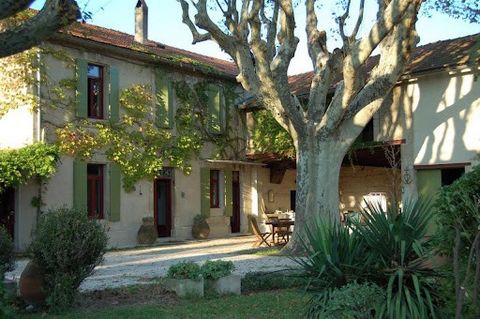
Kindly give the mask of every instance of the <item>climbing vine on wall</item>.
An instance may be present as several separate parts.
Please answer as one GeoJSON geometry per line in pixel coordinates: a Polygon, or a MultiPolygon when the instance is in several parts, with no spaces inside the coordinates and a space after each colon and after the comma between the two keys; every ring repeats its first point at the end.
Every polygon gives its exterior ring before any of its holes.
{"type": "Polygon", "coordinates": [[[283,129],[268,111],[264,110],[253,111],[252,115],[254,120],[254,125],[252,131],[252,140],[255,151],[259,153],[273,153],[280,157],[287,158],[295,158],[295,150],[292,139],[288,133],[283,129]]]}
{"type": "Polygon", "coordinates": [[[1,192],[8,187],[24,184],[33,179],[42,179],[50,177],[55,173],[57,163],[59,159],[59,152],[57,146],[41,143],[37,143],[18,149],[8,149],[0,150],[0,192],[1,192]]]}
{"type": "MultiPolygon", "coordinates": [[[[238,156],[238,151],[239,137],[230,137],[230,131],[223,134],[210,134],[206,128],[206,104],[205,83],[198,83],[191,85],[184,81],[173,84],[178,100],[175,119],[176,130],[163,129],[157,126],[155,117],[156,111],[151,87],[147,85],[135,85],[122,91],[120,97],[120,104],[122,108],[122,115],[119,122],[115,123],[104,121],[93,122],[86,120],[67,123],[64,127],[57,129],[58,144],[61,152],[74,157],[85,159],[90,159],[97,153],[104,153],[107,159],[119,165],[123,175],[124,190],[129,191],[134,190],[136,181],[154,178],[165,164],[181,169],[187,176],[191,171],[190,159],[198,157],[204,143],[209,142],[214,144],[216,157],[227,158],[238,156]]],[[[225,88],[226,99],[233,101],[234,96],[233,88],[225,88]]]]}

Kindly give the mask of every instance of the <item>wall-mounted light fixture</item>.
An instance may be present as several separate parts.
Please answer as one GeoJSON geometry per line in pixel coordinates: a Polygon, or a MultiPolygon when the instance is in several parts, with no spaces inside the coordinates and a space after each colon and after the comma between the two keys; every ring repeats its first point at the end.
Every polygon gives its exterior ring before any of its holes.
{"type": "Polygon", "coordinates": [[[272,203],[273,201],[274,203],[274,194],[273,190],[269,190],[268,193],[268,202],[272,203]]]}

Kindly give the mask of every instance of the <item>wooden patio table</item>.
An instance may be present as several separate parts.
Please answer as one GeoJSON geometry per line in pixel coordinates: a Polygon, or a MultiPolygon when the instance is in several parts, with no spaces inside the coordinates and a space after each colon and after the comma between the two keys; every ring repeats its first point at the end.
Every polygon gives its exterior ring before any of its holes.
{"type": "MultiPolygon", "coordinates": [[[[294,225],[294,220],[288,219],[272,219],[266,221],[265,224],[270,225],[271,225],[272,229],[272,243],[275,244],[275,229],[278,228],[283,228],[281,227],[287,228],[287,243],[289,240],[289,235],[290,227],[294,225]]],[[[277,244],[279,240],[277,235],[277,237],[277,244]]]]}

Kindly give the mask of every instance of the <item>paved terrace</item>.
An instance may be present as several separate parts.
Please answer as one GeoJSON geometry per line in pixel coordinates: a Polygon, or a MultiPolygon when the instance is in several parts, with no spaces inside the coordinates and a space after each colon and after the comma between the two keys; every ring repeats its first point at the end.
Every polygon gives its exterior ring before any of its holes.
{"type": "MultiPolygon", "coordinates": [[[[231,260],[236,266],[234,273],[244,275],[248,272],[257,271],[274,271],[298,266],[287,257],[271,256],[262,256],[244,253],[251,249],[255,239],[252,235],[236,237],[201,241],[170,243],[152,247],[144,247],[126,250],[110,251],[105,254],[103,263],[95,269],[94,274],[86,279],[80,287],[82,291],[98,290],[144,283],[148,282],[157,277],[165,276],[170,265],[182,261],[191,261],[202,263],[208,260],[231,260]]],[[[17,261],[15,270],[7,274],[7,278],[19,279],[21,273],[28,261],[27,259],[17,261]]]]}

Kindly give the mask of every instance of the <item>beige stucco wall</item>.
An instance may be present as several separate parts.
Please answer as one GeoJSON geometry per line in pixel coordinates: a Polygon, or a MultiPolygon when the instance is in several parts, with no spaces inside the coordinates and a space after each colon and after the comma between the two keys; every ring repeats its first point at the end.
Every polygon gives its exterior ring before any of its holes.
{"type": "Polygon", "coordinates": [[[37,139],[34,128],[35,126],[36,116],[29,105],[25,105],[11,110],[0,118],[0,148],[19,148],[33,143],[37,139]]]}
{"type": "Polygon", "coordinates": [[[448,74],[443,73],[442,76],[434,75],[423,78],[414,84],[415,96],[412,107],[414,119],[413,123],[415,164],[439,164],[448,163],[471,162],[474,156],[480,152],[480,82],[474,80],[474,75],[470,73],[462,73],[448,74]]]}
{"type": "MultiPolygon", "coordinates": [[[[191,161],[192,171],[189,176],[184,175],[180,170],[176,169],[172,189],[172,236],[161,240],[179,240],[191,238],[191,228],[194,216],[200,213],[200,167],[208,167],[214,169],[234,169],[240,171],[241,191],[241,234],[248,231],[247,219],[245,214],[250,205],[248,196],[243,192],[250,190],[250,170],[244,165],[211,165],[202,160],[211,158],[213,147],[206,144],[199,159],[191,161]]],[[[137,183],[134,191],[126,193],[122,186],[120,222],[109,222],[107,218],[99,222],[107,225],[110,247],[127,247],[135,245],[137,232],[144,216],[154,216],[154,183],[150,180],[144,180],[137,183]]],[[[119,70],[119,86],[121,90],[136,84],[146,84],[154,87],[154,69],[150,66],[104,56],[100,54],[72,49],[62,49],[73,58],[84,58],[90,62],[106,66],[106,78],[108,78],[108,65],[115,65],[119,70]]],[[[62,157],[55,175],[47,182],[43,195],[44,211],[61,206],[71,206],[73,202],[73,158],[62,157]]],[[[30,203],[33,196],[37,195],[38,187],[33,184],[20,187],[17,192],[16,247],[21,251],[25,249],[31,240],[31,231],[35,224],[36,210],[30,203]]],[[[49,143],[55,140],[55,129],[62,126],[65,122],[75,119],[75,111],[73,105],[65,105],[55,109],[43,104],[42,109],[42,134],[49,143]]],[[[220,208],[211,210],[209,221],[211,228],[211,237],[230,235],[230,218],[224,216],[224,202],[220,208]]],[[[52,82],[74,78],[74,69],[64,63],[49,57],[43,57],[46,63],[48,75],[52,82]]],[[[245,130],[242,126],[242,118],[232,118],[229,123],[238,126],[233,131],[237,134],[246,134],[245,130]]],[[[197,81],[194,77],[169,71],[168,75],[175,80],[197,81]]],[[[108,164],[104,156],[97,154],[89,162],[108,164]]],[[[108,207],[108,173],[105,175],[105,207],[108,207]]],[[[30,123],[29,127],[34,127],[31,123],[33,119],[27,112],[25,117],[30,123]]],[[[21,134],[14,133],[17,140],[23,139],[21,134]]],[[[108,105],[108,94],[105,94],[105,105],[108,105]]],[[[174,110],[177,102],[174,97],[174,110]]],[[[224,181],[222,172],[220,181],[224,181]]],[[[28,132],[29,137],[34,133],[28,132]]],[[[46,94],[45,87],[42,92],[46,94]]]]}

